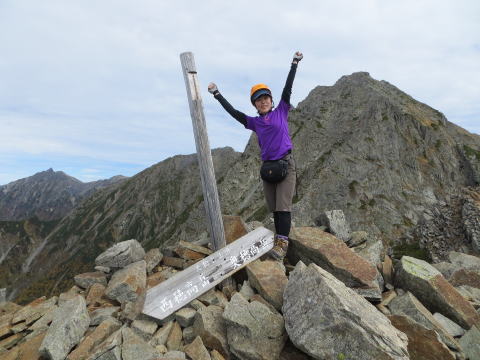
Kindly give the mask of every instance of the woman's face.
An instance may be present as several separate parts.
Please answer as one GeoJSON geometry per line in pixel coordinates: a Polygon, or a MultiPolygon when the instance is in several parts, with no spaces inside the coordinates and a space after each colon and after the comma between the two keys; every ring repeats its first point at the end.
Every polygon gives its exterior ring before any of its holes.
{"type": "Polygon", "coordinates": [[[265,95],[260,96],[254,103],[258,113],[263,114],[261,115],[268,113],[272,108],[272,100],[270,96],[265,94],[265,95]]]}

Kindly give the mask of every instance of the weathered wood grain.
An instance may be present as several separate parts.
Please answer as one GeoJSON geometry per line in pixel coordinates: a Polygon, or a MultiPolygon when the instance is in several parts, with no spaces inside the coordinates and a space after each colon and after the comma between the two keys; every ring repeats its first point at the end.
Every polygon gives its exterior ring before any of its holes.
{"type": "Polygon", "coordinates": [[[204,202],[208,219],[208,223],[214,249],[218,250],[226,246],[225,235],[218,194],[215,177],[211,153],[206,126],[201,95],[193,53],[189,52],[185,52],[180,55],[187,93],[193,127],[197,153],[201,176],[201,180],[204,197],[204,202]]]}
{"type": "Polygon", "coordinates": [[[252,261],[258,258],[269,251],[273,246],[273,240],[274,236],[273,232],[263,227],[259,227],[209,256],[147,291],[143,313],[159,319],[163,319],[190,302],[239,270],[252,261]]]}

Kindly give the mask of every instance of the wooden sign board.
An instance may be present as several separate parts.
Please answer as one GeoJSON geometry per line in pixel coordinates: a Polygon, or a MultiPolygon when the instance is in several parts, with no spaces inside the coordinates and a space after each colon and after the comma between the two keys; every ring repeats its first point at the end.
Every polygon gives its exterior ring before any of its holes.
{"type": "Polygon", "coordinates": [[[170,315],[210,289],[242,268],[249,263],[263,255],[273,248],[273,242],[274,236],[273,232],[263,227],[259,227],[228,245],[163,282],[147,291],[143,313],[159,319],[163,319],[170,315]]]}

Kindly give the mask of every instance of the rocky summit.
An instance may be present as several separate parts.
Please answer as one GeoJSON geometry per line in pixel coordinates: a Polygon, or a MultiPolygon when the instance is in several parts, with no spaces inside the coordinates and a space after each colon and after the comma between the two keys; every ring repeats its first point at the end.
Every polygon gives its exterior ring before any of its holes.
{"type": "MultiPolygon", "coordinates": [[[[371,300],[357,291],[358,283],[352,282],[359,272],[353,267],[343,266],[341,271],[323,261],[333,257],[329,248],[316,245],[315,240],[322,236],[322,228],[294,228],[297,238],[303,241],[302,253],[315,252],[307,267],[301,260],[292,265],[287,258],[284,263],[269,259],[267,255],[250,263],[231,277],[234,288],[208,287],[194,300],[161,320],[142,314],[147,290],[171,278],[168,295],[176,292],[174,285],[183,270],[169,265],[175,259],[181,261],[184,269],[198,263],[210,250],[197,244],[189,254],[183,251],[185,243],[172,247],[170,256],[151,256],[160,253],[158,247],[146,252],[135,238],[118,243],[97,256],[97,270],[75,275],[76,285],[58,296],[39,298],[24,306],[2,300],[0,304],[0,359],[5,360],[89,360],[104,359],[127,360],[133,359],[248,360],[304,359],[333,360],[366,360],[377,359],[400,360],[477,359],[480,330],[479,299],[467,299],[433,267],[421,260],[405,256],[392,268],[387,267],[391,260],[386,254],[379,257],[382,265],[379,299],[371,300]],[[434,288],[425,285],[425,281],[444,285],[434,288]]],[[[480,273],[477,257],[453,252],[443,267],[480,273]]],[[[338,258],[358,259],[357,248],[345,246],[338,258]]],[[[242,223],[233,224],[230,218],[226,232],[242,223]]],[[[323,237],[344,241],[324,232],[323,237]]]]}

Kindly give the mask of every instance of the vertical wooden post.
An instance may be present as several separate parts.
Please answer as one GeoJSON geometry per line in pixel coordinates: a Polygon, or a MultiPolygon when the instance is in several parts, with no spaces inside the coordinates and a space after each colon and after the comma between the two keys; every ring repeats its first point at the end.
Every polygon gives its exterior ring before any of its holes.
{"type": "Polygon", "coordinates": [[[187,93],[193,126],[202,185],[204,197],[204,202],[207,215],[209,228],[215,251],[225,247],[226,241],[218,194],[215,177],[211,152],[207,132],[200,90],[193,53],[189,52],[185,52],[180,55],[187,93]]]}

